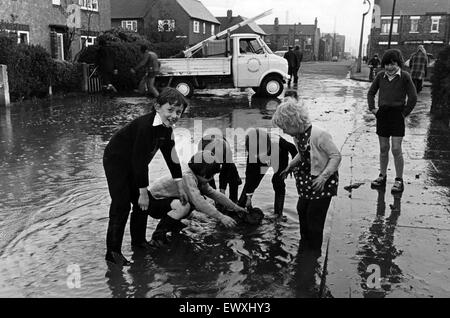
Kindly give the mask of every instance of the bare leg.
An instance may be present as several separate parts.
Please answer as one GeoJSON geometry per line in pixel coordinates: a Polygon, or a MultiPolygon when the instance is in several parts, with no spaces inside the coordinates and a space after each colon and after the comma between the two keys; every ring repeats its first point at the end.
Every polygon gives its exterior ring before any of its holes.
{"type": "Polygon", "coordinates": [[[390,149],[389,138],[379,136],[380,152],[380,174],[384,176],[388,175],[387,174],[387,169],[389,161],[389,151],[390,149]]]}
{"type": "Polygon", "coordinates": [[[394,158],[394,162],[396,171],[396,177],[399,178],[403,179],[404,161],[402,150],[402,145],[403,137],[392,137],[392,153],[394,158]]]}

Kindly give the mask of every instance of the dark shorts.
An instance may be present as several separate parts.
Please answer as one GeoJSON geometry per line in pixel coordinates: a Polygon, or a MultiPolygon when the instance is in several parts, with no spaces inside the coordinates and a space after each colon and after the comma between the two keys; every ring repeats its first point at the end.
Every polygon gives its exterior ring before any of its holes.
{"type": "MultiPolygon", "coordinates": [[[[167,215],[167,213],[171,211],[172,210],[171,203],[175,200],[179,200],[176,198],[171,198],[157,199],[153,197],[149,191],[148,190],[149,200],[149,204],[148,213],[152,218],[156,219],[160,219],[167,215]]],[[[194,209],[191,204],[191,208],[190,211],[188,215],[190,215],[194,209]]]]}
{"type": "Polygon", "coordinates": [[[171,205],[172,201],[176,199],[172,198],[156,199],[150,194],[152,193],[148,192],[150,203],[149,201],[149,205],[148,212],[151,217],[155,219],[160,219],[164,217],[169,212],[172,210],[171,205]]]}
{"type": "Polygon", "coordinates": [[[377,122],[376,127],[376,133],[381,137],[405,137],[405,119],[402,113],[404,107],[383,107],[379,109],[376,115],[377,122]]]}

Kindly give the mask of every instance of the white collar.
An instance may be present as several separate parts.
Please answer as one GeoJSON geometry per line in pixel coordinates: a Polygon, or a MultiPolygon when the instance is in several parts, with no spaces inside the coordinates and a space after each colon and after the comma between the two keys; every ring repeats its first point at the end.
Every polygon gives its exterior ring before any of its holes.
{"type": "Polygon", "coordinates": [[[153,127],[163,125],[164,127],[164,125],[160,116],[158,112],[156,112],[153,123],[153,127]]]}
{"type": "Polygon", "coordinates": [[[391,76],[387,74],[389,73],[385,72],[384,76],[392,79],[397,75],[400,77],[401,77],[401,68],[398,68],[398,71],[394,74],[391,76]]]}

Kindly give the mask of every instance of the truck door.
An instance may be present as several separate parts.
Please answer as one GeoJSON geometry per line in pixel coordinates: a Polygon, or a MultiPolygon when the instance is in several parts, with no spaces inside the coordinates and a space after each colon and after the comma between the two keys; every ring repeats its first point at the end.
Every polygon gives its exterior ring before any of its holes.
{"type": "Polygon", "coordinates": [[[269,67],[269,59],[268,55],[263,47],[259,42],[257,38],[239,38],[239,45],[237,55],[237,80],[236,87],[258,87],[262,75],[269,67]]]}

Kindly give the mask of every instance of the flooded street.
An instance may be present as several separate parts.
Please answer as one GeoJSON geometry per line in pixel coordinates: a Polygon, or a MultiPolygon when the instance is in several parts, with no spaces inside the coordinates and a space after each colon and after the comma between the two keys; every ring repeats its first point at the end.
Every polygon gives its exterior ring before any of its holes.
{"type": "MultiPolygon", "coordinates": [[[[370,180],[377,175],[378,144],[374,131],[375,119],[367,112],[366,94],[370,83],[358,82],[348,79],[348,65],[336,64],[329,66],[303,65],[298,91],[310,109],[311,120],[329,131],[344,155],[338,197],[333,200],[327,220],[324,244],[330,239],[329,267],[324,270],[326,245],[319,260],[298,252],[300,234],[296,209],[297,193],[293,179],[288,178],[284,218],[278,220],[273,213],[273,192],[270,174],[265,176],[253,199],[254,204],[266,213],[262,225],[253,228],[242,226],[229,230],[204,215],[194,212],[183,235],[172,243],[168,249],[147,253],[132,253],[128,224],[124,235],[123,254],[135,261],[132,266],[123,270],[109,270],[104,260],[106,232],[110,199],[102,164],[103,150],[113,133],[133,119],[148,112],[150,108],[145,98],[86,96],[18,105],[0,111],[0,297],[276,297],[349,297],[349,287],[355,291],[367,277],[366,267],[381,257],[390,275],[375,294],[385,296],[398,290],[407,295],[406,285],[418,288],[426,283],[428,292],[419,295],[444,295],[450,290],[449,273],[449,191],[450,145],[444,126],[426,116],[411,115],[407,125],[406,158],[405,173],[409,182],[402,199],[402,213],[385,220],[386,206],[393,202],[390,192],[379,194],[370,188],[370,180]],[[426,239],[440,240],[438,248],[431,247],[428,253],[435,253],[428,277],[423,269],[407,262],[407,258],[419,256],[402,254],[403,245],[413,244],[425,254],[426,239]],[[67,283],[73,268],[81,270],[81,288],[70,288],[67,283]],[[412,242],[393,240],[398,231],[411,231],[412,242]],[[422,227],[435,229],[423,237],[414,231],[418,221],[426,222],[422,227]],[[359,182],[362,187],[349,192],[344,187],[359,182]],[[351,210],[352,220],[345,216],[351,210]],[[406,213],[405,206],[412,207],[406,213]]],[[[223,131],[227,128],[272,127],[271,117],[280,100],[255,98],[250,91],[219,90],[199,92],[190,102],[190,106],[176,127],[190,130],[192,145],[199,138],[194,121],[201,121],[202,133],[209,128],[218,128],[223,131]]],[[[150,180],[169,173],[162,156],[159,152],[150,165],[150,180]]],[[[430,95],[428,87],[420,98],[415,113],[429,113],[430,95]]],[[[237,154],[236,160],[241,179],[245,176],[245,156],[237,154]]],[[[183,161],[189,160],[186,143],[177,143],[183,161]]],[[[158,221],[149,218],[147,237],[151,235],[158,221]]],[[[371,296],[370,291],[364,288],[357,296],[371,296]]]]}

